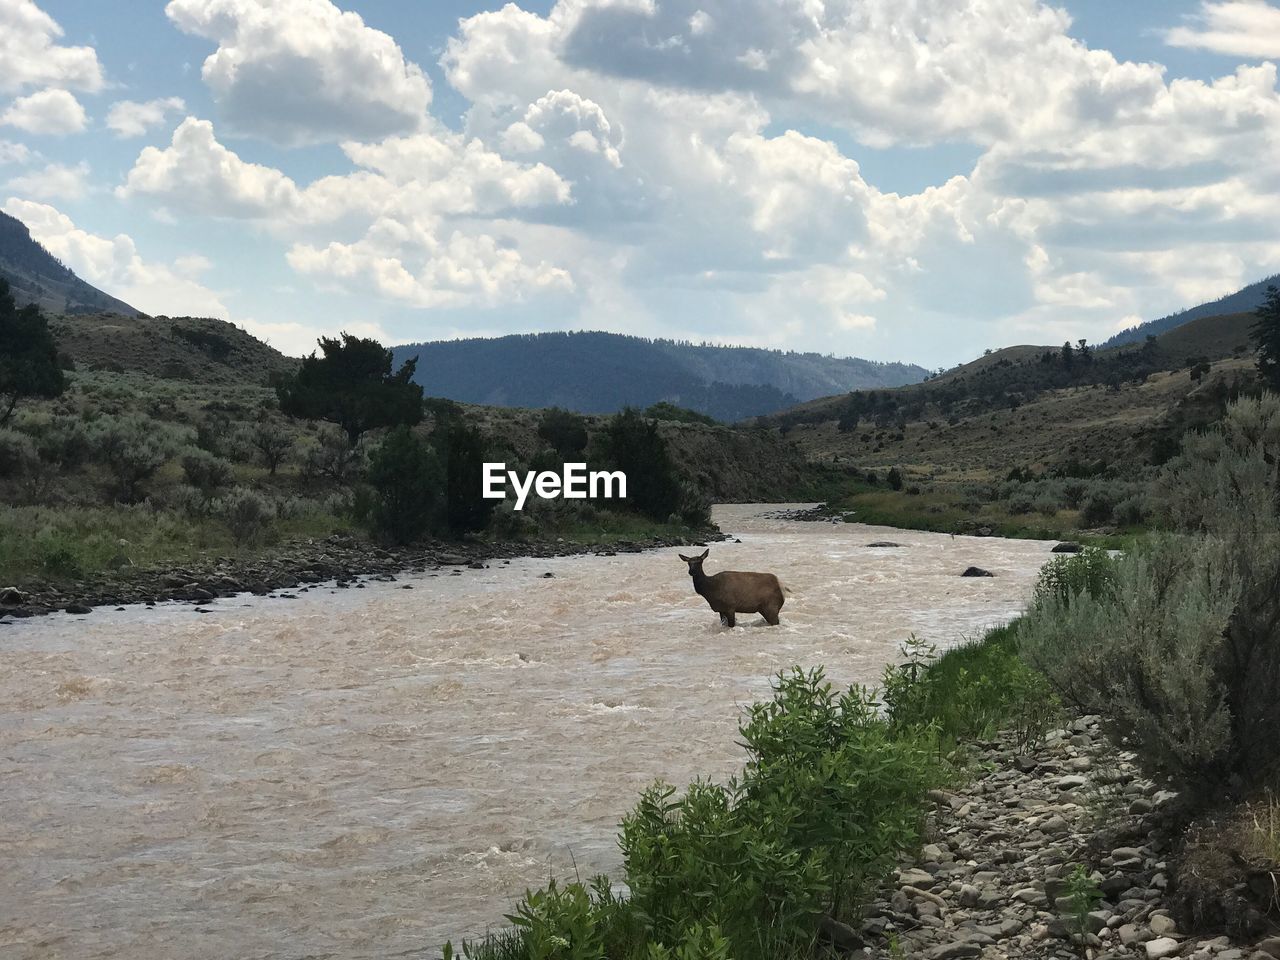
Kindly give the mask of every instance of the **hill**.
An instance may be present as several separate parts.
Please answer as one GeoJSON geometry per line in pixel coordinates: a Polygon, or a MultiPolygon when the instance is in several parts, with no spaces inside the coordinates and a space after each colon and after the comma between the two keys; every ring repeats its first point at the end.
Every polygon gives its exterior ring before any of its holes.
{"type": "Polygon", "coordinates": [[[1015,466],[1048,470],[1074,463],[1124,464],[1136,469],[1167,456],[1182,428],[1201,419],[1228,394],[1254,380],[1254,364],[1249,337],[1252,313],[1200,317],[1138,346],[1128,345],[1078,354],[1065,361],[1060,348],[1018,346],[992,353],[918,385],[818,399],[756,422],[775,427],[798,444],[812,461],[854,463],[863,468],[899,467],[917,476],[957,479],[987,479],[1001,476],[1015,466]]]}
{"type": "Polygon", "coordinates": [[[1268,285],[1280,283],[1280,274],[1276,274],[1251,284],[1232,294],[1123,331],[1101,345],[1105,348],[1141,342],[1149,335],[1159,335],[1177,328],[1191,321],[1214,316],[1222,316],[1254,311],[1262,303],[1268,285]]]}
{"type": "Polygon", "coordinates": [[[299,362],[282,354],[229,322],[209,318],[127,317],[115,313],[54,317],[49,322],[60,351],[77,369],[141,374],[148,377],[208,384],[243,385],[267,385],[274,373],[289,371],[299,362]]]}
{"type": "Polygon", "coordinates": [[[729,422],[780,410],[802,401],[838,390],[896,386],[921,380],[927,372],[919,366],[752,348],[700,345],[598,332],[532,334],[410,344],[394,348],[397,364],[411,357],[418,357],[417,378],[429,394],[468,403],[536,408],[558,406],[584,413],[611,413],[625,406],[647,407],[663,400],[729,422]]]}
{"type": "Polygon", "coordinates": [[[48,314],[116,313],[129,317],[141,316],[140,312],[128,304],[99,290],[78,277],[32,238],[26,224],[0,211],[0,278],[8,280],[18,305],[35,302],[48,314]]]}

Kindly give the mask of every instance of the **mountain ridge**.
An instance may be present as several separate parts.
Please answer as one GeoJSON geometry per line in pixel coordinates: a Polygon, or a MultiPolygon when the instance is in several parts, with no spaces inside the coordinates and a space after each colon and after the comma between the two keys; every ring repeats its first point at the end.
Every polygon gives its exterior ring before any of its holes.
{"type": "Polygon", "coordinates": [[[95,313],[115,313],[131,317],[143,316],[141,311],[89,284],[63,264],[30,235],[29,228],[20,220],[0,211],[0,277],[8,281],[15,299],[20,306],[35,302],[46,313],[57,315],[73,315],[95,313]]]}
{"type": "Polygon", "coordinates": [[[1280,284],[1280,274],[1274,274],[1248,285],[1230,294],[1124,330],[1099,345],[1100,350],[1142,341],[1149,335],[1158,335],[1175,329],[1192,321],[1213,316],[1226,316],[1255,310],[1263,301],[1268,285],[1280,284]]]}
{"type": "Polygon", "coordinates": [[[392,348],[396,364],[418,357],[416,377],[428,393],[463,402],[524,407],[560,406],[584,413],[611,413],[625,406],[645,407],[664,400],[730,422],[778,410],[834,390],[891,386],[920,381],[928,372],[919,366],[750,347],[732,347],[639,337],[596,331],[567,331],[404,344],[392,348]]]}

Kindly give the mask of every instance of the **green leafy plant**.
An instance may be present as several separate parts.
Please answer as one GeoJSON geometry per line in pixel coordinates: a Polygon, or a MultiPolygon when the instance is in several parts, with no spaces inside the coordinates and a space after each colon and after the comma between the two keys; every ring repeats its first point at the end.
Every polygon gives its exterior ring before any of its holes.
{"type": "Polygon", "coordinates": [[[1088,926],[1089,914],[1096,909],[1102,899],[1102,892],[1092,874],[1084,865],[1078,863],[1067,877],[1064,889],[1066,904],[1065,917],[1068,927],[1082,956],[1084,956],[1087,948],[1089,931],[1088,926]]]}

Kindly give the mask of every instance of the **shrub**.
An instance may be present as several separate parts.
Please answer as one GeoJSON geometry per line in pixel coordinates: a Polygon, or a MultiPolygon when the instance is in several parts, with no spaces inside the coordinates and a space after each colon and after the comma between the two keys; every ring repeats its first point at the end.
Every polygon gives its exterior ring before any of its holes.
{"type": "Polygon", "coordinates": [[[401,426],[391,430],[371,457],[368,478],[376,496],[370,516],[375,530],[384,537],[398,543],[408,543],[420,539],[428,530],[437,517],[444,487],[444,475],[438,459],[428,444],[413,434],[408,427],[401,426]]]}
{"type": "Polygon", "coordinates": [[[93,447],[97,457],[115,477],[117,497],[126,502],[136,502],[141,483],[153,476],[170,456],[173,440],[161,424],[139,414],[129,416],[100,418],[94,425],[92,436],[93,447]]]}
{"type": "Polygon", "coordinates": [[[554,407],[543,412],[536,434],[543,440],[564,460],[572,460],[581,456],[588,443],[588,435],[585,418],[573,412],[554,407]]]}
{"type": "Polygon", "coordinates": [[[339,485],[350,483],[358,474],[363,466],[363,452],[359,446],[352,446],[340,430],[326,423],[318,429],[315,437],[305,450],[302,463],[302,472],[305,479],[327,479],[339,485]]]}
{"type": "Polygon", "coordinates": [[[1113,523],[1123,527],[1135,527],[1144,524],[1148,516],[1147,499],[1141,494],[1134,494],[1119,502],[1115,507],[1112,513],[1113,523]]]}
{"type": "Polygon", "coordinates": [[[181,462],[184,475],[188,483],[199,491],[206,504],[216,497],[219,492],[231,484],[233,477],[233,470],[230,463],[200,448],[194,448],[183,456],[181,462]]]}
{"type": "Polygon", "coordinates": [[[696,781],[680,799],[672,787],[659,784],[649,789],[623,823],[620,842],[634,905],[646,921],[651,937],[665,943],[680,942],[698,925],[717,924],[730,942],[732,957],[790,956],[811,944],[821,912],[843,913],[892,870],[898,856],[918,840],[923,796],[935,773],[930,751],[914,736],[894,736],[868,693],[855,687],[837,694],[818,669],[807,672],[796,669],[775,679],[773,699],[753,706],[739,730],[749,757],[742,779],[725,786],[696,781]]]}
{"type": "Polygon", "coordinates": [[[245,440],[258,454],[264,466],[268,468],[270,474],[274,475],[293,447],[294,439],[291,433],[283,425],[268,419],[262,419],[246,431],[245,440]]]}
{"type": "Polygon", "coordinates": [[[68,471],[81,467],[88,459],[92,451],[91,437],[83,422],[77,418],[68,416],[54,416],[34,430],[30,431],[38,453],[42,460],[68,471]]]}
{"type": "Polygon", "coordinates": [[[893,467],[886,473],[886,480],[891,489],[895,491],[901,491],[904,484],[902,473],[897,467],[893,467]]]}
{"type": "Polygon", "coordinates": [[[275,518],[275,510],[272,503],[256,491],[244,488],[236,488],[223,498],[219,505],[219,512],[238,546],[254,545],[261,541],[271,528],[275,518]]]}
{"type": "Polygon", "coordinates": [[[1116,565],[1108,551],[1097,547],[1086,547],[1076,554],[1056,556],[1043,566],[1037,580],[1034,596],[1037,601],[1048,598],[1056,598],[1066,607],[1077,594],[1085,593],[1096,598],[1108,595],[1115,581],[1116,565]]]}
{"type": "Polygon", "coordinates": [[[1088,526],[1101,526],[1111,523],[1113,518],[1113,512],[1116,502],[1114,496],[1108,492],[1097,490],[1089,494],[1083,502],[1081,509],[1081,521],[1088,526]]]}
{"type": "Polygon", "coordinates": [[[1274,691],[1250,675],[1249,659],[1232,656],[1251,652],[1256,659],[1253,669],[1276,669],[1277,645],[1271,641],[1271,651],[1231,649],[1230,626],[1244,589],[1238,566],[1219,542],[1166,535],[1144,541],[1116,562],[1113,583],[1099,593],[1043,591],[1018,630],[1023,654],[1047,674],[1061,698],[1083,712],[1100,714],[1112,735],[1136,751],[1139,763],[1152,775],[1175,782],[1201,797],[1273,775],[1280,722],[1274,715],[1274,691]]]}
{"type": "Polygon", "coordinates": [[[38,460],[36,449],[30,438],[18,431],[0,428],[0,479],[24,476],[38,460]]]}
{"type": "Polygon", "coordinates": [[[1011,515],[1023,515],[1031,513],[1035,507],[1035,501],[1033,497],[1029,492],[1020,491],[1009,497],[1007,509],[1011,515]]]}

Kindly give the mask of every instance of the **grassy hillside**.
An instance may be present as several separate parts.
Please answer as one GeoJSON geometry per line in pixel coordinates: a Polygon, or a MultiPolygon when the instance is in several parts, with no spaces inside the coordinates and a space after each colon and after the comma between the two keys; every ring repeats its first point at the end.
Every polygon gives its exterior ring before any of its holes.
{"type": "Polygon", "coordinates": [[[767,350],[699,345],[594,332],[538,334],[413,344],[394,348],[398,363],[410,357],[418,357],[417,379],[430,394],[470,403],[534,408],[556,406],[584,413],[611,413],[625,406],[647,407],[663,400],[729,422],[787,408],[798,401],[840,390],[908,383],[922,379],[926,371],[915,366],[767,350]]]}
{"type": "Polygon", "coordinates": [[[148,377],[207,384],[266,386],[273,374],[290,371],[297,363],[230,323],[210,318],[125,317],[114,313],[56,317],[49,323],[62,352],[80,370],[143,374],[148,377]]]}
{"type": "Polygon", "coordinates": [[[1138,346],[1074,353],[1068,364],[1059,348],[1020,346],[994,352],[919,385],[824,398],[756,422],[796,443],[808,458],[844,476],[832,499],[835,510],[858,520],[949,531],[1063,537],[1142,526],[1152,515],[1145,488],[1155,468],[1175,452],[1182,434],[1218,419],[1231,397],[1257,389],[1256,367],[1249,340],[1252,313],[1197,319],[1138,346]]]}

